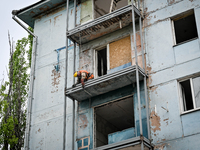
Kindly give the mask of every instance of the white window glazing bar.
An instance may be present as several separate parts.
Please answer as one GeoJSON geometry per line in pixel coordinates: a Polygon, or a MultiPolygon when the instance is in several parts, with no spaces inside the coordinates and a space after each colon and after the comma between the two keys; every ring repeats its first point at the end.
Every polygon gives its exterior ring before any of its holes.
{"type": "Polygon", "coordinates": [[[110,56],[109,51],[109,44],[107,44],[107,70],[110,70],[110,61],[109,56],[110,58],[109,54],[110,56]]]}
{"type": "Polygon", "coordinates": [[[194,92],[193,81],[192,77],[191,79],[190,77],[190,83],[192,95],[193,105],[194,109],[196,109],[196,105],[194,92]]]}
{"type": "Polygon", "coordinates": [[[176,38],[175,33],[174,22],[175,21],[171,20],[171,24],[172,28],[173,40],[175,46],[176,44],[176,38]]]}
{"type": "Polygon", "coordinates": [[[180,82],[178,82],[179,90],[179,94],[181,106],[181,112],[184,112],[185,109],[186,111],[185,100],[183,96],[183,93],[182,86],[180,82]]]}

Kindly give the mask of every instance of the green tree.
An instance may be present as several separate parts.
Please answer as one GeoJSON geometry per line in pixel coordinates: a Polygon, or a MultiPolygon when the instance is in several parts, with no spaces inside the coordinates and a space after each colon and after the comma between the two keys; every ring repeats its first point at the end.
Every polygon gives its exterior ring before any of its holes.
{"type": "MultiPolygon", "coordinates": [[[[26,102],[28,98],[29,82],[29,78],[28,69],[30,68],[31,64],[32,44],[33,38],[30,34],[27,38],[23,38],[17,41],[15,48],[13,48],[13,41],[11,42],[9,33],[8,33],[10,48],[10,55],[8,76],[9,80],[8,82],[2,82],[0,89],[0,149],[7,150],[10,148],[12,150],[19,150],[23,147],[24,143],[24,137],[26,125],[26,102]]],[[[31,28],[28,29],[32,30],[31,28]]]]}

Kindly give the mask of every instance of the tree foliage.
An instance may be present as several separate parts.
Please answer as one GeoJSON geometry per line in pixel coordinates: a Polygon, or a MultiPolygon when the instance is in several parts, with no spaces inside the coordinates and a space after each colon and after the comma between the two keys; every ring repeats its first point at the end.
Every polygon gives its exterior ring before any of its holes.
{"type": "Polygon", "coordinates": [[[33,38],[30,34],[27,39],[25,37],[17,41],[15,49],[13,45],[14,42],[10,40],[10,35],[8,34],[9,39],[10,51],[9,69],[8,74],[9,81],[3,82],[1,83],[0,92],[0,149],[6,150],[11,149],[15,150],[19,150],[23,147],[24,143],[24,137],[26,125],[26,102],[28,98],[29,82],[29,78],[28,69],[30,68],[31,64],[32,44],[33,38]]]}

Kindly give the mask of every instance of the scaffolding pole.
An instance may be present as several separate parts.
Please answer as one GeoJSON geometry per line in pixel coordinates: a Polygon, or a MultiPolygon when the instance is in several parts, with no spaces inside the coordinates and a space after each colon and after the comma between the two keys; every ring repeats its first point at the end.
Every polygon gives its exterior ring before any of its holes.
{"type": "MultiPolygon", "coordinates": [[[[75,142],[75,99],[73,99],[73,107],[72,118],[73,116],[72,121],[72,150],[76,149],[75,148],[74,144],[75,142]]],[[[73,60],[74,58],[73,65],[73,72],[75,72],[76,68],[76,43],[74,40],[73,44],[74,42],[74,57],[73,60]]],[[[74,0],[74,29],[76,26],[76,0],[74,0]]],[[[73,78],[73,84],[75,84],[75,78],[73,78]]]]}
{"type": "MultiPolygon", "coordinates": [[[[135,13],[134,9],[133,0],[131,0],[132,4],[132,18],[133,28],[134,44],[135,57],[136,69],[136,76],[137,92],[138,105],[139,109],[139,119],[140,131],[140,135],[143,136],[142,124],[141,115],[141,105],[140,96],[140,92],[139,77],[138,64],[137,51],[136,40],[136,36],[135,21],[135,13]]],[[[144,150],[144,144],[142,139],[141,144],[141,150],[144,150]]]]}
{"type": "Polygon", "coordinates": [[[67,72],[68,68],[68,35],[67,37],[68,33],[68,14],[69,4],[69,0],[67,0],[66,7],[67,12],[66,13],[66,52],[65,56],[66,54],[65,65],[65,83],[64,81],[65,86],[63,87],[65,87],[64,94],[64,121],[62,122],[64,122],[63,126],[64,124],[63,131],[63,150],[65,150],[66,134],[66,110],[67,102],[67,98],[65,94],[65,92],[67,88],[67,76],[68,70],[67,72]]]}
{"type": "Polygon", "coordinates": [[[150,133],[149,118],[149,106],[147,92],[146,77],[146,70],[145,66],[144,51],[143,44],[143,40],[142,36],[143,38],[142,33],[142,20],[141,15],[139,19],[140,32],[141,46],[142,56],[143,68],[145,73],[144,80],[144,85],[145,97],[146,109],[147,123],[148,138],[150,139],[150,133]]]}

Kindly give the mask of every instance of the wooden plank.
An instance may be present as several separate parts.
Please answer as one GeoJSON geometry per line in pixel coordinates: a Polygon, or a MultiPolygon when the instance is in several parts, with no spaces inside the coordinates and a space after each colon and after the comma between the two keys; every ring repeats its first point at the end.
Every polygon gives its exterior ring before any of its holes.
{"type": "Polygon", "coordinates": [[[128,63],[131,62],[131,43],[130,36],[126,37],[122,39],[109,44],[109,48],[110,54],[109,52],[110,58],[110,69],[112,69],[128,63]]]}

